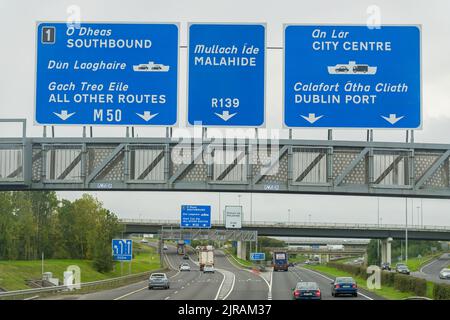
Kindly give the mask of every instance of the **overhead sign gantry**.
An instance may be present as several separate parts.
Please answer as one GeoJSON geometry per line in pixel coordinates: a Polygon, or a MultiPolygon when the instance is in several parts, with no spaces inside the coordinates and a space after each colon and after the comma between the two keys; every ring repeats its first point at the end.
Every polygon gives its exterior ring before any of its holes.
{"type": "Polygon", "coordinates": [[[188,97],[188,124],[193,125],[200,123],[205,126],[225,126],[256,127],[264,125],[265,107],[265,25],[237,24],[190,24],[189,29],[189,74],[188,97]]]}
{"type": "Polygon", "coordinates": [[[177,123],[178,81],[178,26],[174,24],[83,23],[79,26],[63,23],[52,23],[42,22],[37,25],[37,49],[36,108],[35,121],[40,124],[105,125],[150,125],[171,126],[177,123]]]}
{"type": "Polygon", "coordinates": [[[366,26],[300,25],[286,25],[285,30],[284,99],[284,122],[287,127],[330,128],[397,128],[412,129],[421,127],[421,69],[420,28],[416,26],[384,26],[372,29],[366,26]]]}

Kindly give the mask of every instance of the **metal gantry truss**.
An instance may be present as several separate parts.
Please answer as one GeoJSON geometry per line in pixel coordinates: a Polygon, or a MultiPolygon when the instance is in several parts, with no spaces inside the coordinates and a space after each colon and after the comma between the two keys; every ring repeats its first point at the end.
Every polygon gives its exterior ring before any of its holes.
{"type": "Polygon", "coordinates": [[[159,233],[160,239],[165,240],[177,240],[181,239],[188,240],[206,240],[226,242],[227,241],[242,241],[246,242],[249,241],[256,242],[258,236],[257,231],[241,230],[230,230],[208,229],[173,229],[161,229],[159,233]]]}
{"type": "Polygon", "coordinates": [[[0,189],[7,190],[111,190],[208,191],[332,194],[450,198],[449,169],[450,144],[439,144],[335,141],[331,140],[283,140],[270,142],[255,140],[235,140],[225,142],[214,140],[189,140],[165,138],[1,138],[0,143],[0,189]]]}

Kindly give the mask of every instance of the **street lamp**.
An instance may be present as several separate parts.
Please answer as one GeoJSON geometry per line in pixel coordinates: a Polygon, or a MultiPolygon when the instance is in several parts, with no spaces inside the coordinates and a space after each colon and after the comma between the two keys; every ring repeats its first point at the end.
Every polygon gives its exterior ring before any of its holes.
{"type": "Polygon", "coordinates": [[[311,214],[308,214],[308,222],[311,223],[311,214]]]}
{"type": "Polygon", "coordinates": [[[290,215],[291,209],[288,209],[288,223],[290,223],[290,215]]]}

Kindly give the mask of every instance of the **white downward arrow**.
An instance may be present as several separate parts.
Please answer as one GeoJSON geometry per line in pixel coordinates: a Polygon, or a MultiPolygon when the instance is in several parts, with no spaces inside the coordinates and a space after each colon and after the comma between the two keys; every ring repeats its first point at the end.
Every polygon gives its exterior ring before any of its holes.
{"type": "Polygon", "coordinates": [[[387,121],[393,125],[394,124],[403,118],[405,116],[398,117],[397,119],[396,114],[390,114],[389,117],[381,116],[383,118],[387,121]]]}
{"type": "Polygon", "coordinates": [[[61,119],[64,120],[68,119],[70,117],[76,113],[74,112],[69,114],[67,110],[61,110],[61,113],[59,114],[55,112],[52,112],[61,119]]]}
{"type": "Polygon", "coordinates": [[[147,121],[147,122],[153,118],[158,115],[158,113],[154,114],[153,113],[152,115],[150,111],[144,111],[144,114],[135,113],[145,121],[147,121]]]}
{"type": "Polygon", "coordinates": [[[238,113],[230,114],[229,111],[223,111],[223,113],[222,114],[216,113],[215,114],[225,121],[227,121],[231,118],[237,114],[238,113]]]}
{"type": "Polygon", "coordinates": [[[301,115],[302,119],[303,117],[304,119],[312,124],[316,122],[318,120],[324,116],[322,115],[317,117],[316,118],[315,113],[309,113],[308,117],[303,115],[301,115]]]}

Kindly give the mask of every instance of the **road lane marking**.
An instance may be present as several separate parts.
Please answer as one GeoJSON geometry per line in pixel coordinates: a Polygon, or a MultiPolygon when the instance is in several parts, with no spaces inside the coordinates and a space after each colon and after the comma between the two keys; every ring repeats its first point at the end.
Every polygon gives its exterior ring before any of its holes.
{"type": "MultiPolygon", "coordinates": [[[[139,292],[140,292],[148,288],[148,286],[144,287],[137,290],[133,291],[121,296],[114,299],[115,300],[120,300],[127,297],[139,292]]],[[[169,277],[169,279],[173,278],[179,275],[180,274],[180,270],[178,270],[175,274],[169,277]]],[[[167,255],[165,253],[164,255],[166,259],[169,264],[170,267],[173,268],[171,264],[167,255]]],[[[173,270],[175,270],[174,268],[173,270]]]]}
{"type": "Polygon", "coordinates": [[[169,297],[167,297],[163,300],[167,300],[170,299],[170,295],[169,297]]]}
{"type": "MultiPolygon", "coordinates": [[[[303,268],[301,268],[301,269],[309,271],[322,277],[330,281],[334,281],[334,280],[320,273],[309,269],[303,268]]],[[[358,292],[358,295],[360,295],[369,300],[374,300],[374,299],[360,292],[358,292]]]]}
{"type": "Polygon", "coordinates": [[[224,274],[219,271],[223,277],[223,279],[219,287],[216,295],[214,299],[214,300],[218,300],[218,298],[224,283],[226,278],[225,275],[226,274],[224,274]]]}
{"type": "Polygon", "coordinates": [[[222,300],[226,300],[233,290],[235,285],[235,281],[236,277],[234,273],[232,273],[233,275],[233,281],[231,287],[231,288],[227,294],[222,300]]]}
{"type": "Polygon", "coordinates": [[[422,267],[420,268],[419,272],[421,272],[426,274],[428,274],[424,272],[423,269],[426,268],[439,261],[439,257],[438,259],[435,259],[428,263],[422,267]]]}
{"type": "MultiPolygon", "coordinates": [[[[262,279],[264,280],[264,281],[267,285],[269,290],[268,291],[268,300],[271,300],[272,298],[272,292],[271,283],[268,282],[262,275],[258,274],[256,274],[258,276],[262,279]]],[[[225,255],[225,257],[230,263],[235,268],[239,270],[250,272],[250,273],[255,275],[255,274],[252,270],[250,270],[243,268],[237,266],[232,262],[231,261],[227,255],[225,255]]],[[[234,275],[233,284],[233,288],[234,286],[235,281],[235,277],[234,275]]],[[[273,271],[271,274],[272,277],[273,273],[273,271]]],[[[235,260],[233,256],[232,256],[234,260],[235,260]]],[[[225,300],[226,298],[222,299],[225,300]]],[[[229,293],[227,296],[228,297],[229,293]]],[[[241,279],[240,281],[242,281],[241,279]]],[[[246,281],[245,279],[244,281],[246,281]]],[[[271,280],[272,282],[272,279],[271,280]]]]}
{"type": "Polygon", "coordinates": [[[147,286],[143,288],[141,288],[139,289],[128,293],[117,298],[113,299],[114,300],[120,300],[124,298],[139,292],[144,290],[148,288],[148,286],[147,286]]]}

